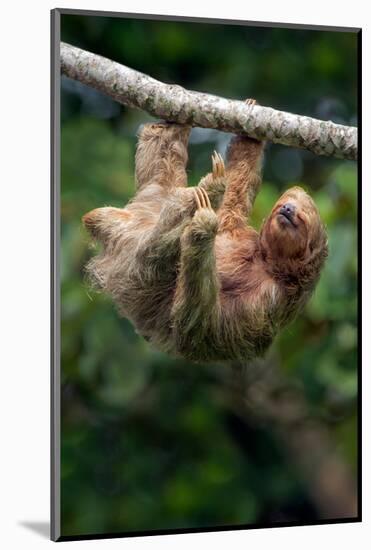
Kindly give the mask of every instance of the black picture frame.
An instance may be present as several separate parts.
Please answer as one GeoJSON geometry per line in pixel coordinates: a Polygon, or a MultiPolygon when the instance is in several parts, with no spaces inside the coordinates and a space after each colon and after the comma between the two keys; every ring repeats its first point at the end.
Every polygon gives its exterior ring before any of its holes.
{"type": "Polygon", "coordinates": [[[361,272],[362,260],[361,253],[362,239],[361,216],[362,194],[362,120],[361,103],[362,85],[361,76],[362,54],[362,29],[358,28],[335,27],[318,25],[302,25],[296,24],[185,17],[102,11],[57,8],[51,11],[51,539],[55,541],[82,540],[157,535],[238,530],[293,526],[362,522],[362,451],[361,444],[362,422],[361,410],[362,406],[361,338],[362,320],[362,277],[361,272]],[[225,526],[207,528],[164,529],[74,536],[61,535],[60,508],[61,495],[60,486],[61,390],[61,366],[60,362],[61,342],[60,313],[61,309],[60,294],[60,149],[60,109],[60,58],[59,54],[60,34],[60,20],[62,15],[73,15],[143,19],[207,23],[261,27],[276,27],[288,29],[324,30],[356,33],[358,41],[358,133],[358,217],[357,221],[358,239],[358,409],[357,431],[358,435],[358,514],[356,518],[346,518],[319,520],[308,523],[298,522],[276,522],[272,524],[225,526]]]}

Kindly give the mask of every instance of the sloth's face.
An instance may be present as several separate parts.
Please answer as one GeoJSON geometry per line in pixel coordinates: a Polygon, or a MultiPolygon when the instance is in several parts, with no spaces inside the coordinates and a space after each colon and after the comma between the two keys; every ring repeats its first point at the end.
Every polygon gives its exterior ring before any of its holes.
{"type": "Polygon", "coordinates": [[[270,215],[262,227],[261,236],[262,245],[271,257],[290,258],[302,258],[312,253],[315,248],[321,248],[322,244],[326,241],[324,229],[316,206],[312,199],[304,190],[299,187],[293,187],[283,194],[274,206],[270,215]]]}

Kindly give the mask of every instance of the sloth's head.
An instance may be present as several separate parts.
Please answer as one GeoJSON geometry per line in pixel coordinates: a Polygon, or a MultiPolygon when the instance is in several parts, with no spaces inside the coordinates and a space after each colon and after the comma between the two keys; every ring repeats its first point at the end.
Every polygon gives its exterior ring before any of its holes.
{"type": "Polygon", "coordinates": [[[318,274],[328,253],[326,232],[317,208],[311,197],[301,187],[293,187],[284,193],[274,206],[269,217],[262,226],[260,237],[261,249],[264,257],[280,266],[287,264],[291,271],[310,271],[313,275],[318,274]]]}

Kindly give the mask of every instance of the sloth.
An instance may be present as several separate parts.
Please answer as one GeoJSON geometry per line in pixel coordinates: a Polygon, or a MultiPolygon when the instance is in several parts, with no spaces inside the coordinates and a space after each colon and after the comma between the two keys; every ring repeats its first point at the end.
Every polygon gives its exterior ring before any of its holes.
{"type": "Polygon", "coordinates": [[[258,232],[249,225],[248,220],[261,183],[263,143],[243,135],[236,135],[230,140],[225,165],[219,153],[212,154],[212,171],[204,177],[196,187],[187,187],[187,149],[190,127],[166,122],[146,124],[140,133],[135,157],[136,195],[124,208],[106,207],[96,209],[83,216],[83,223],[93,239],[101,245],[99,254],[92,258],[86,267],[91,283],[111,296],[120,314],[132,321],[137,332],[158,349],[194,362],[238,360],[246,362],[264,354],[279,331],[295,317],[309,299],[319,278],[327,253],[327,236],[316,205],[309,195],[299,187],[292,187],[281,196],[258,232]]]}

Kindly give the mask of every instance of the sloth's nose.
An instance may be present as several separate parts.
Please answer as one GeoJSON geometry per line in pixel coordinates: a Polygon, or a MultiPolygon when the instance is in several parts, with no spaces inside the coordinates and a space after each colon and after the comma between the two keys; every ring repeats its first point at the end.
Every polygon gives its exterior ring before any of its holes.
{"type": "Polygon", "coordinates": [[[279,213],[284,215],[290,218],[292,218],[295,212],[295,206],[291,203],[288,202],[281,206],[279,213]]]}

